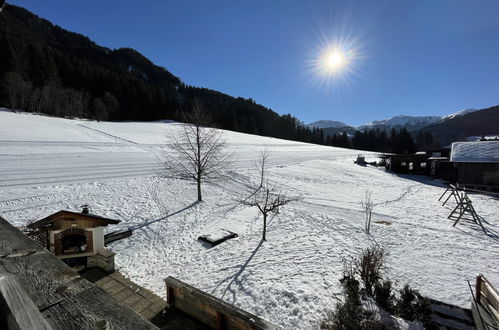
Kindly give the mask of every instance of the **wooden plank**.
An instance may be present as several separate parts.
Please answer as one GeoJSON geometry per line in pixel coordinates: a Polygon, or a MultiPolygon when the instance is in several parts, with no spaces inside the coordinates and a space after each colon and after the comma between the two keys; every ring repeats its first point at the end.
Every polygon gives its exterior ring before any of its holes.
{"type": "Polygon", "coordinates": [[[169,307],[174,307],[213,328],[221,328],[229,330],[234,329],[282,329],[256,316],[213,296],[172,277],[168,277],[165,281],[166,282],[169,307]]]}
{"type": "Polygon", "coordinates": [[[0,279],[0,309],[6,317],[6,327],[10,329],[23,329],[30,330],[34,329],[47,330],[51,330],[52,328],[48,323],[30,298],[13,276],[2,276],[0,279]]]}
{"type": "Polygon", "coordinates": [[[125,305],[113,298],[99,287],[84,279],[46,250],[23,234],[4,219],[0,217],[0,276],[13,276],[19,285],[25,291],[36,307],[54,329],[69,329],[96,328],[103,325],[109,329],[157,329],[155,326],[135,313],[125,305]]]}

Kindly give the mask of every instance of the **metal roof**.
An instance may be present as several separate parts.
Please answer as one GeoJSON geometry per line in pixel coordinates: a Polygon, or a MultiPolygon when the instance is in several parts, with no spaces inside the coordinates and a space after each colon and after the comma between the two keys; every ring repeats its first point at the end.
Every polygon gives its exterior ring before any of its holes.
{"type": "Polygon", "coordinates": [[[474,142],[454,142],[452,145],[450,160],[451,162],[476,163],[499,163],[499,141],[478,141],[474,142]]]}

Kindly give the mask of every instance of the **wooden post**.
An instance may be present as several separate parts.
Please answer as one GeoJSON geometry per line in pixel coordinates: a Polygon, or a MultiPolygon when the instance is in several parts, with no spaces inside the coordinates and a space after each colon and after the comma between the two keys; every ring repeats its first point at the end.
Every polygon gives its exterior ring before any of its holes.
{"type": "Polygon", "coordinates": [[[477,304],[480,304],[481,296],[481,291],[482,275],[481,274],[477,276],[476,281],[476,299],[477,304]]]}
{"type": "Polygon", "coordinates": [[[221,312],[217,311],[216,314],[216,330],[222,330],[223,328],[223,314],[221,312]]]}
{"type": "Polygon", "coordinates": [[[172,307],[173,305],[174,299],[174,295],[173,288],[167,285],[167,303],[169,307],[172,307]]]}
{"type": "Polygon", "coordinates": [[[447,187],[443,194],[442,194],[438,200],[438,201],[442,201],[441,200],[448,191],[450,189],[450,185],[449,187],[447,187]]]}

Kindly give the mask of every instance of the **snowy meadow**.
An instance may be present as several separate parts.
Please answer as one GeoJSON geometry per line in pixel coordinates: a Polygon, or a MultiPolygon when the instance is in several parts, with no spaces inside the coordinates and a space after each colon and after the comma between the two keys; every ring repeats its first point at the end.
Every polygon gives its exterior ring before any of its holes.
{"type": "MultiPolygon", "coordinates": [[[[357,255],[364,248],[377,243],[388,251],[386,275],[399,288],[407,283],[428,297],[469,308],[471,298],[467,282],[481,272],[493,283],[499,283],[499,199],[481,195],[470,195],[476,210],[484,219],[489,235],[484,234],[478,226],[463,220],[455,228],[447,217],[454,205],[442,206],[438,199],[445,189],[442,183],[419,176],[398,176],[372,166],[362,167],[353,163],[360,151],[308,144],[226,131],[223,136],[235,157],[228,179],[203,185],[204,201],[196,204],[196,182],[163,177],[159,158],[171,141],[172,133],[182,130],[182,124],[169,122],[102,122],[62,119],[0,110],[0,215],[15,225],[42,218],[61,209],[79,211],[82,204],[89,204],[92,213],[121,220],[119,225],[109,226],[108,232],[131,227],[135,229],[132,236],[112,244],[118,269],[131,279],[162,296],[166,295],[163,279],[173,276],[285,328],[311,328],[342,298],[339,279],[342,275],[343,259],[357,255]],[[256,177],[255,163],[260,151],[270,149],[269,179],[284,192],[298,199],[285,206],[269,221],[266,242],[261,241],[262,219],[257,210],[241,204],[248,182],[256,177]],[[238,237],[209,249],[197,240],[199,236],[217,232],[222,229],[237,233],[238,237]],[[364,232],[365,215],[361,204],[367,190],[371,192],[374,205],[370,235],[364,232]]],[[[376,160],[374,154],[366,154],[367,160],[376,160]]]]}

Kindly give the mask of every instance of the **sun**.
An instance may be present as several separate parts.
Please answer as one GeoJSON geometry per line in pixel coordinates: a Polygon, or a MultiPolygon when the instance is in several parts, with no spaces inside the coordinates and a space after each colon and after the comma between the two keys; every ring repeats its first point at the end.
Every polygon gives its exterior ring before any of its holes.
{"type": "Polygon", "coordinates": [[[346,60],[344,56],[344,55],[339,52],[333,52],[329,54],[328,54],[325,59],[326,63],[326,67],[330,70],[335,70],[339,69],[345,65],[346,64],[346,60]]]}

